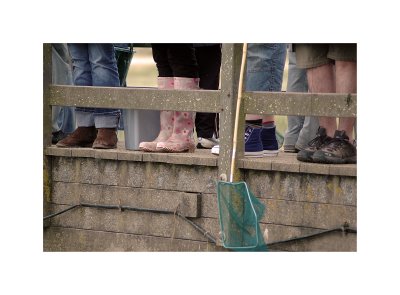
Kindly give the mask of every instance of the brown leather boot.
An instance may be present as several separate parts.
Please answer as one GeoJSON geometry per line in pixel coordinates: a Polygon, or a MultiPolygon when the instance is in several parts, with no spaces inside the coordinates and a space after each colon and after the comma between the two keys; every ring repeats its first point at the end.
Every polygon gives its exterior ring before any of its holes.
{"type": "Polygon", "coordinates": [[[91,126],[92,127],[79,127],[72,133],[65,138],[58,142],[55,146],[65,148],[72,147],[92,147],[92,145],[97,135],[97,131],[95,127],[91,126]]]}
{"type": "Polygon", "coordinates": [[[115,128],[99,128],[97,129],[98,131],[97,136],[92,146],[95,149],[113,149],[117,147],[117,140],[118,142],[117,134],[115,128]]]}

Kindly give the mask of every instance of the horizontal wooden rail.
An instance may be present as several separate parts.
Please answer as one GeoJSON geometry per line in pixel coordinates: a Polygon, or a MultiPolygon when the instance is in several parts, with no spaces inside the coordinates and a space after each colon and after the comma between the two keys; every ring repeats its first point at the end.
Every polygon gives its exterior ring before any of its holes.
{"type": "Polygon", "coordinates": [[[208,112],[221,112],[219,104],[220,98],[220,90],[201,90],[197,91],[189,90],[161,90],[154,88],[112,87],[65,86],[57,85],[51,85],[49,91],[49,101],[50,105],[58,105],[101,108],[136,109],[167,110],[189,111],[208,112]]]}
{"type": "MultiPolygon", "coordinates": [[[[221,90],[161,90],[154,88],[116,87],[103,87],[69,86],[51,85],[49,91],[49,99],[50,105],[63,105],[85,107],[133,109],[172,110],[207,112],[221,112],[224,108],[219,105],[221,90]]],[[[357,94],[325,94],[270,92],[245,92],[243,98],[243,106],[245,114],[276,115],[332,116],[339,117],[356,117],[357,101],[357,94]]]]}
{"type": "Polygon", "coordinates": [[[272,115],[292,115],[315,116],[351,117],[356,117],[357,109],[357,98],[356,94],[337,94],[333,93],[327,94],[299,93],[281,92],[245,92],[243,96],[244,113],[249,114],[272,115]]]}

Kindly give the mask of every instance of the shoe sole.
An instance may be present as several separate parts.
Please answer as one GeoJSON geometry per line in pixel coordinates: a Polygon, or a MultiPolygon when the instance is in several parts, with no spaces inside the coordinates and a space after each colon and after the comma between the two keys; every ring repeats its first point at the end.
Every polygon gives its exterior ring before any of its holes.
{"type": "Polygon", "coordinates": [[[304,153],[299,153],[301,152],[297,153],[297,160],[303,162],[311,162],[311,163],[313,162],[313,158],[312,157],[314,153],[304,155],[304,153]]]}
{"type": "Polygon", "coordinates": [[[159,150],[156,150],[160,152],[173,153],[193,153],[195,152],[195,148],[191,148],[180,150],[175,150],[167,148],[163,148],[159,150]]]}
{"type": "Polygon", "coordinates": [[[116,145],[112,146],[96,145],[97,146],[93,145],[92,148],[95,149],[114,149],[118,146],[116,145]]]}
{"type": "Polygon", "coordinates": [[[140,147],[139,146],[139,150],[145,152],[159,152],[159,151],[146,148],[140,147]]]}
{"type": "Polygon", "coordinates": [[[357,161],[356,156],[355,156],[348,158],[342,159],[344,158],[339,158],[327,156],[323,156],[317,155],[318,156],[313,156],[312,158],[315,163],[332,164],[356,164],[357,161]]]}
{"type": "MultiPolygon", "coordinates": [[[[261,158],[265,155],[264,154],[263,152],[249,152],[245,153],[244,157],[249,158],[261,158]]],[[[220,156],[219,155],[219,151],[217,151],[212,152],[214,151],[210,152],[214,155],[220,156]]]]}
{"type": "Polygon", "coordinates": [[[271,157],[277,156],[278,154],[278,150],[263,150],[263,152],[264,156],[271,157]]]}
{"type": "Polygon", "coordinates": [[[204,146],[199,143],[196,145],[196,148],[201,149],[212,149],[213,146],[210,145],[208,148],[208,146],[204,146]]]}
{"type": "Polygon", "coordinates": [[[82,145],[62,145],[61,143],[61,145],[57,143],[56,146],[56,147],[63,148],[79,148],[84,147],[91,148],[93,147],[93,143],[90,143],[82,145]]]}

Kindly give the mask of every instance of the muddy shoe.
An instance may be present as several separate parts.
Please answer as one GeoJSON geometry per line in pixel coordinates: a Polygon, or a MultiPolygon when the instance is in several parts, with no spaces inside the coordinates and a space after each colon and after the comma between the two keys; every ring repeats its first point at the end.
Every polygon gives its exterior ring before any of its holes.
{"type": "Polygon", "coordinates": [[[314,153],[312,157],[313,161],[317,163],[334,164],[348,164],[357,162],[356,155],[356,147],[349,142],[349,139],[345,132],[346,131],[342,131],[336,130],[334,137],[330,142],[314,153]]]}
{"type": "Polygon", "coordinates": [[[95,149],[113,149],[117,147],[117,140],[118,142],[117,134],[115,128],[100,128],[96,129],[98,130],[97,136],[94,142],[92,147],[95,149]]]}
{"type": "Polygon", "coordinates": [[[97,135],[97,131],[95,127],[91,126],[92,127],[79,127],[72,133],[65,138],[57,142],[56,146],[59,147],[67,148],[72,147],[91,147],[97,135]]]}
{"type": "Polygon", "coordinates": [[[313,158],[312,157],[314,153],[318,150],[331,139],[326,133],[326,129],[325,128],[319,127],[318,132],[317,130],[317,135],[314,139],[309,142],[307,147],[303,150],[299,151],[297,155],[297,160],[305,162],[313,162],[313,158]]]}

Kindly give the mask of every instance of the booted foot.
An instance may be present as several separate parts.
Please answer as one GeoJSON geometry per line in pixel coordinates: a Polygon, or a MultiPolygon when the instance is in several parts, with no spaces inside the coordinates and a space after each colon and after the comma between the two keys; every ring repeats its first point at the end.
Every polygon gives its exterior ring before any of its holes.
{"type": "Polygon", "coordinates": [[[168,139],[172,134],[174,122],[174,111],[161,111],[160,114],[160,132],[156,139],[151,142],[140,142],[139,147],[140,150],[146,152],[160,152],[156,150],[157,144],[159,142],[167,141],[168,139]]]}
{"type": "Polygon", "coordinates": [[[197,148],[202,149],[210,149],[219,144],[219,139],[215,138],[214,134],[213,137],[209,138],[198,137],[198,139],[197,148]]]}
{"type": "Polygon", "coordinates": [[[299,151],[300,150],[296,148],[295,145],[284,145],[283,148],[284,152],[287,153],[298,153],[299,151]]]}
{"type": "Polygon", "coordinates": [[[65,133],[61,130],[60,130],[56,132],[53,132],[52,135],[52,144],[55,144],[62,140],[68,136],[69,135],[65,133]]]}
{"type": "MultiPolygon", "coordinates": [[[[245,134],[245,151],[244,156],[247,157],[263,157],[264,153],[263,150],[263,146],[260,135],[261,131],[261,127],[257,127],[252,125],[247,124],[249,125],[246,125],[245,134]]],[[[215,155],[219,155],[220,150],[220,146],[216,145],[211,149],[211,153],[215,155]]]]}
{"type": "Polygon", "coordinates": [[[183,153],[187,152],[190,153],[194,153],[195,149],[195,145],[193,139],[189,139],[184,141],[174,141],[174,140],[170,138],[169,140],[165,142],[161,142],[157,143],[157,145],[156,149],[158,152],[179,153],[183,153]]]}
{"type": "Polygon", "coordinates": [[[308,145],[305,149],[298,152],[297,156],[297,160],[305,162],[313,162],[312,155],[318,150],[331,139],[331,138],[327,136],[325,128],[320,127],[317,132],[317,136],[312,140],[308,143],[308,145]]]}
{"type": "Polygon", "coordinates": [[[117,140],[118,142],[117,134],[115,128],[98,128],[98,133],[92,147],[95,149],[113,149],[117,147],[117,140]]]}
{"type": "Polygon", "coordinates": [[[195,150],[195,145],[193,137],[193,132],[195,113],[193,112],[183,112],[175,111],[173,119],[174,120],[173,129],[171,136],[165,141],[161,141],[157,143],[156,150],[158,152],[180,153],[187,152],[193,153],[195,150]]]}
{"type": "Polygon", "coordinates": [[[263,157],[264,153],[263,148],[263,144],[261,138],[261,136],[262,128],[251,125],[247,125],[245,131],[245,151],[244,156],[247,157],[263,157]]]}
{"type": "Polygon", "coordinates": [[[75,147],[92,147],[92,145],[97,135],[97,131],[95,127],[91,126],[92,127],[79,127],[72,133],[65,138],[59,141],[56,145],[58,147],[66,148],[75,147]]]}
{"type": "Polygon", "coordinates": [[[140,150],[146,152],[156,152],[156,150],[157,142],[155,141],[151,142],[140,142],[139,147],[140,150]]]}
{"type": "Polygon", "coordinates": [[[261,131],[261,139],[263,147],[263,151],[265,156],[277,156],[278,152],[278,143],[276,135],[276,126],[268,128],[263,127],[261,131]]]}
{"type": "Polygon", "coordinates": [[[348,137],[344,131],[335,130],[334,138],[330,140],[330,142],[314,153],[312,157],[313,161],[317,163],[334,164],[348,164],[357,162],[356,157],[356,150],[355,146],[350,143],[348,137]]]}

